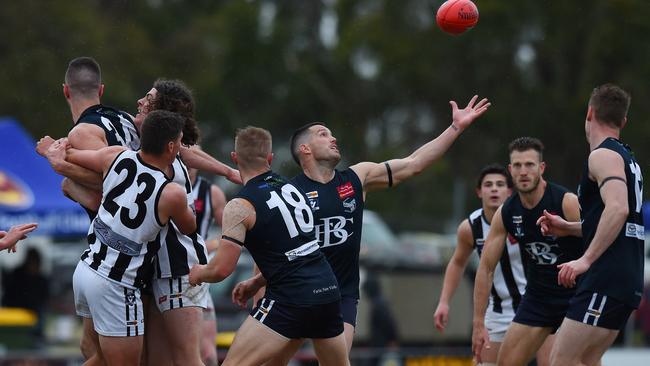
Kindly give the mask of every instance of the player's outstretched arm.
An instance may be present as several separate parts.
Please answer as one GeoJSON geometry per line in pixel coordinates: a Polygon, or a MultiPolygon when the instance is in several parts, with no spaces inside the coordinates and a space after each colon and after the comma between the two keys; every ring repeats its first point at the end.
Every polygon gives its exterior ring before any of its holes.
{"type": "Polygon", "coordinates": [[[478,269],[476,275],[474,289],[474,312],[472,342],[472,350],[479,363],[481,362],[481,352],[484,347],[489,344],[489,340],[485,326],[485,314],[488,303],[489,294],[492,287],[493,273],[504,249],[505,243],[507,239],[507,232],[504,225],[501,212],[502,206],[498,208],[493,217],[489,233],[484,245],[478,269]]]}
{"type": "Polygon", "coordinates": [[[182,146],[180,152],[181,157],[186,165],[191,168],[212,173],[223,176],[232,182],[238,184],[242,184],[241,177],[238,170],[234,169],[214,158],[205,152],[197,148],[193,148],[182,146]]]}
{"type": "Polygon", "coordinates": [[[20,240],[25,239],[27,234],[28,234],[37,228],[38,224],[34,223],[29,223],[25,224],[22,224],[11,227],[8,232],[0,231],[0,251],[6,249],[10,252],[15,252],[16,248],[15,246],[20,240]]]}
{"type": "Polygon", "coordinates": [[[446,269],[442,288],[438,305],[435,311],[434,316],[435,327],[441,332],[443,332],[448,322],[449,302],[456,290],[468,262],[470,256],[473,250],[473,238],[468,218],[459,225],[457,232],[457,244],[453,255],[446,269]]]}
{"type": "Polygon", "coordinates": [[[537,220],[537,224],[540,228],[543,235],[548,236],[555,236],[560,237],[571,236],[582,237],[582,224],[580,220],[580,207],[578,199],[576,195],[572,193],[568,193],[563,197],[562,208],[566,220],[560,216],[544,210],[542,216],[537,220]]]}
{"type": "Polygon", "coordinates": [[[600,188],[600,194],[604,207],[593,238],[583,256],[576,260],[559,265],[558,283],[566,287],[574,287],[577,276],[587,271],[593,263],[606,251],[616,238],[621,230],[629,213],[627,184],[623,158],[619,154],[608,149],[597,149],[591,152],[588,161],[590,175],[596,182],[600,188]]]}
{"type": "Polygon", "coordinates": [[[73,180],[79,184],[94,190],[101,190],[102,180],[101,175],[91,170],[72,163],[66,160],[66,152],[65,148],[70,145],[67,139],[53,140],[48,135],[39,140],[36,149],[39,154],[46,158],[55,172],[68,178],[73,180]]]}
{"type": "Polygon", "coordinates": [[[196,265],[192,267],[190,274],[190,284],[195,285],[204,282],[219,282],[226,278],[235,270],[237,262],[241,253],[241,247],[244,244],[247,230],[255,225],[255,208],[247,201],[241,198],[237,198],[230,201],[224,209],[222,238],[217,252],[210,262],[206,265],[196,265]]]}
{"type": "Polygon", "coordinates": [[[396,185],[409,178],[420,173],[438,159],[442,157],[463,130],[470,126],[473,121],[484,113],[491,105],[485,97],[476,103],[479,96],[475,95],[463,109],[459,109],[455,101],[449,101],[452,108],[452,124],[436,138],[422,146],[406,158],[390,160],[384,163],[362,162],[351,167],[359,177],[364,187],[364,192],[388,187],[392,185],[396,185]]]}
{"type": "Polygon", "coordinates": [[[120,153],[126,150],[126,148],[122,146],[111,146],[103,148],[99,150],[80,150],[73,148],[67,143],[63,141],[60,146],[54,146],[62,140],[57,141],[52,145],[51,149],[60,149],[61,145],[66,151],[66,160],[72,163],[93,171],[93,172],[101,174],[100,179],[109,170],[112,163],[120,153]]]}

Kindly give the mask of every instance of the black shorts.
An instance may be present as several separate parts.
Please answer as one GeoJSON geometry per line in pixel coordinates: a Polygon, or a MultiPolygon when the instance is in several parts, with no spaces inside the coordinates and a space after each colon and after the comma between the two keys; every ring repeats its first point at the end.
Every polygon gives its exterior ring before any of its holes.
{"type": "Polygon", "coordinates": [[[569,299],[555,299],[549,300],[533,295],[528,292],[524,294],[521,302],[518,307],[513,322],[534,327],[548,327],[552,328],[552,333],[555,333],[561,324],[566,314],[569,303],[569,299]]]}
{"type": "Polygon", "coordinates": [[[313,339],[324,338],[332,338],[340,335],[343,331],[343,322],[341,312],[341,303],[338,301],[326,304],[310,305],[293,305],[284,303],[280,303],[274,300],[263,298],[258,301],[257,305],[250,313],[251,316],[282,336],[292,339],[309,338],[313,339]]]}
{"type": "Polygon", "coordinates": [[[341,311],[343,322],[351,325],[356,327],[357,309],[359,300],[355,298],[351,297],[341,297],[341,311]]]}
{"type": "Polygon", "coordinates": [[[634,308],[619,301],[611,297],[588,291],[577,294],[571,299],[568,311],[566,317],[585,324],[613,330],[621,330],[625,325],[634,308]]]}

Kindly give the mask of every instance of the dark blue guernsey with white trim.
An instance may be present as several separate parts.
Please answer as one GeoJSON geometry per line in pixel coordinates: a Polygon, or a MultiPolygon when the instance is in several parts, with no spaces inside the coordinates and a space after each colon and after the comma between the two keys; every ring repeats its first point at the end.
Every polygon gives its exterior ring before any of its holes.
{"type": "Polygon", "coordinates": [[[563,237],[543,236],[536,222],[545,210],[565,218],[562,208],[563,197],[569,192],[566,188],[548,181],[543,197],[534,208],[528,209],[523,206],[518,193],[514,193],[503,205],[501,213],[504,225],[508,233],[517,239],[519,243],[527,280],[526,293],[542,297],[551,302],[568,302],[575,292],[575,288],[566,288],[558,284],[557,277],[559,272],[557,265],[579,258],[583,252],[583,245],[580,238],[571,236],[563,237]]]}
{"type": "Polygon", "coordinates": [[[254,227],[247,231],[244,243],[267,282],[265,298],[292,305],[310,305],[331,303],[341,299],[336,278],[324,255],[319,249],[314,229],[314,219],[305,194],[283,177],[269,171],[249,180],[236,197],[244,199],[252,204],[256,212],[256,221],[254,227]]]}
{"type": "Polygon", "coordinates": [[[359,257],[364,205],[363,194],[363,188],[357,174],[350,168],[342,171],[334,170],[334,178],[325,184],[310,179],[303,173],[293,178],[292,182],[305,192],[316,222],[316,232],[321,250],[325,255],[335,274],[339,284],[342,297],[351,297],[359,300],[359,257]]]}
{"type": "MultiPolygon", "coordinates": [[[[589,291],[610,296],[634,308],[638,307],[642,297],[644,266],[644,236],[643,217],[641,212],[643,181],[641,170],[633,155],[630,147],[613,138],[607,138],[597,148],[609,149],[619,154],[623,160],[625,168],[625,177],[618,177],[626,179],[628,206],[629,213],[621,230],[614,241],[602,255],[593,263],[588,271],[582,276],[578,285],[578,293],[589,291]]],[[[589,245],[594,236],[604,208],[597,183],[589,178],[588,162],[585,167],[582,179],[578,191],[581,208],[583,238],[585,245],[589,245]]],[[[604,184],[621,184],[621,182],[611,181],[604,184]]]]}

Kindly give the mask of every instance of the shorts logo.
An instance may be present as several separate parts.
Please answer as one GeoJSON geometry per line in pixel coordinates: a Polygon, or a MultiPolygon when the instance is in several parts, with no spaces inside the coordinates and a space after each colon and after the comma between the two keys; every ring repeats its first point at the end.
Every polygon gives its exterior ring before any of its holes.
{"type": "Polygon", "coordinates": [[[159,296],[158,303],[161,304],[167,301],[167,296],[165,295],[160,297],[159,296]]]}
{"type": "Polygon", "coordinates": [[[344,211],[348,213],[352,213],[355,211],[356,207],[356,199],[354,198],[347,198],[342,202],[344,209],[344,211]]]}
{"type": "Polygon", "coordinates": [[[319,200],[318,191],[312,191],[306,193],[307,197],[309,201],[310,209],[311,207],[312,212],[319,210],[319,200]]]}
{"type": "Polygon", "coordinates": [[[125,294],[125,304],[128,306],[132,306],[135,304],[136,300],[135,293],[132,291],[130,291],[125,294]]]}
{"type": "Polygon", "coordinates": [[[354,196],[355,192],[351,182],[348,182],[344,184],[337,187],[337,189],[340,199],[343,200],[349,197],[350,197],[354,196]]]}

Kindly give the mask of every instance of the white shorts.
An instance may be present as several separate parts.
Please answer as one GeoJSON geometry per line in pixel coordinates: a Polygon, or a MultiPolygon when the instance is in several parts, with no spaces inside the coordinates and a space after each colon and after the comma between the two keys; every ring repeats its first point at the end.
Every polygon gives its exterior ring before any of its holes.
{"type": "Polygon", "coordinates": [[[73,288],[76,312],[79,316],[92,319],[95,331],[102,336],[121,337],[140,336],[144,335],[144,323],[143,308],[139,289],[132,289],[124,286],[115,281],[110,280],[103,277],[93,270],[85,262],[79,261],[73,275],[73,288]]]}
{"type": "MultiPolygon", "coordinates": [[[[206,320],[215,320],[216,318],[214,303],[209,291],[208,292],[206,309],[203,309],[203,319],[206,320]]],[[[209,290],[209,285],[208,288],[209,290]]]]}
{"type": "Polygon", "coordinates": [[[191,286],[189,283],[189,275],[173,278],[160,278],[152,280],[152,289],[157,306],[161,313],[178,308],[194,307],[207,308],[208,304],[209,290],[209,283],[204,283],[197,286],[191,286]]]}
{"type": "Polygon", "coordinates": [[[491,342],[503,342],[506,332],[514,317],[514,314],[509,314],[495,313],[492,309],[488,309],[486,313],[485,324],[491,342]]]}

